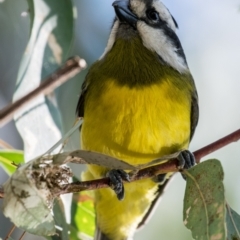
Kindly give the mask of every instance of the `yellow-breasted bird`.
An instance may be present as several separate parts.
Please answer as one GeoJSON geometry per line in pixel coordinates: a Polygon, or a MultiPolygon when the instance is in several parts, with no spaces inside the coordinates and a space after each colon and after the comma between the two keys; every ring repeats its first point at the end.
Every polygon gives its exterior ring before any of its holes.
{"type": "MultiPolygon", "coordinates": [[[[77,108],[78,116],[84,118],[81,133],[81,139],[82,149],[95,151],[121,159],[133,165],[147,163],[156,158],[182,150],[187,149],[198,121],[198,99],[194,81],[189,70],[181,44],[176,34],[177,23],[162,2],[158,0],[120,0],[113,3],[116,15],[105,51],[98,61],[94,63],[90,69],[82,86],[82,91],[77,108]]],[[[94,239],[105,240],[125,240],[131,238],[142,219],[148,212],[152,203],[158,195],[159,185],[155,179],[147,179],[127,184],[123,188],[122,179],[127,180],[128,176],[125,172],[118,170],[113,170],[90,164],[83,176],[83,180],[90,180],[105,177],[107,173],[114,187],[115,192],[111,189],[95,190],[94,195],[98,231],[94,239]]],[[[188,168],[194,165],[194,157],[186,150],[181,156],[185,163],[184,167],[188,168]]],[[[163,181],[163,174],[158,179],[163,181]]]]}

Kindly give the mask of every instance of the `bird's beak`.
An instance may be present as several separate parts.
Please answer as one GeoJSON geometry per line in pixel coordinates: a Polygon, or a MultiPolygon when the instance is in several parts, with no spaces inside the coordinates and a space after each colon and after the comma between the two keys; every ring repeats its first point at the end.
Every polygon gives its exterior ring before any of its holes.
{"type": "Polygon", "coordinates": [[[113,2],[113,6],[115,10],[115,12],[120,22],[124,23],[128,23],[131,26],[135,28],[137,23],[138,17],[134,14],[132,12],[129,8],[129,0],[118,0],[113,2]]]}

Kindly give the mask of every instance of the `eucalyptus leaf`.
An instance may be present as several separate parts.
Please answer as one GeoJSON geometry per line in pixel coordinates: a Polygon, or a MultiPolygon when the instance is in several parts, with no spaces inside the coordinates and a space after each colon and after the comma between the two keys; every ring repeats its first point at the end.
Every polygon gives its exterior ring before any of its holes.
{"type": "Polygon", "coordinates": [[[227,240],[239,240],[240,238],[240,215],[238,214],[227,204],[226,207],[227,208],[226,215],[226,220],[227,236],[227,240]]]}
{"type": "MultiPolygon", "coordinates": [[[[65,61],[71,48],[73,35],[73,23],[74,21],[72,0],[27,0],[29,9],[29,13],[31,24],[30,38],[19,69],[16,88],[13,99],[16,100],[38,87],[42,79],[49,75],[65,61]]],[[[44,162],[30,162],[22,168],[18,169],[5,186],[8,191],[10,201],[4,200],[4,211],[6,216],[10,217],[15,224],[34,234],[47,236],[55,234],[55,223],[51,212],[52,210],[52,198],[51,191],[46,187],[49,183],[45,182],[52,178],[46,178],[44,182],[34,179],[33,176],[44,176],[43,169],[50,165],[44,162]],[[21,194],[22,192],[27,193],[23,199],[21,194]],[[29,207],[29,200],[33,202],[29,207]],[[20,179],[20,183],[15,179],[20,179]],[[18,192],[15,195],[14,191],[18,192]]],[[[26,162],[44,153],[62,137],[62,129],[61,116],[59,111],[54,93],[52,93],[47,96],[41,95],[30,102],[14,115],[16,126],[24,142],[24,150],[26,162]]],[[[60,225],[64,227],[62,233],[66,239],[68,230],[62,213],[60,225]]],[[[61,167],[53,167],[53,175],[56,170],[60,177],[62,172],[61,167]]],[[[53,151],[59,152],[61,145],[53,151]]]]}
{"type": "Polygon", "coordinates": [[[72,135],[77,129],[78,131],[81,126],[83,122],[83,120],[81,117],[68,132],[56,143],[49,149],[46,151],[45,155],[50,154],[53,152],[55,152],[58,147],[65,144],[68,140],[71,135],[72,135]]]}
{"type": "Polygon", "coordinates": [[[136,167],[140,169],[151,166],[165,162],[168,160],[172,159],[176,159],[179,155],[181,152],[182,151],[177,151],[179,152],[176,152],[172,154],[166,155],[156,159],[151,160],[151,161],[146,164],[140,164],[136,166],[136,167]]]}
{"type": "Polygon", "coordinates": [[[65,166],[54,165],[48,161],[33,160],[19,167],[3,186],[4,188],[3,211],[4,215],[10,218],[13,223],[18,227],[22,228],[28,232],[42,236],[53,236],[56,232],[55,225],[59,225],[63,230],[60,232],[65,240],[68,234],[68,229],[66,224],[62,204],[53,204],[53,203],[57,196],[54,195],[55,189],[60,189],[63,184],[69,183],[69,180],[72,175],[71,170],[65,166]],[[56,209],[57,209],[54,215],[51,213],[56,209]]]}
{"type": "Polygon", "coordinates": [[[24,155],[22,151],[16,150],[0,150],[0,164],[6,172],[10,175],[14,173],[16,169],[16,166],[12,165],[14,164],[16,165],[24,163],[24,155]]]}
{"type": "Polygon", "coordinates": [[[58,230],[57,228],[57,234],[58,235],[54,236],[53,240],[56,239],[62,240],[63,239],[68,239],[68,233],[69,229],[65,219],[65,215],[64,206],[62,201],[61,198],[56,198],[54,201],[53,208],[54,216],[54,220],[56,225],[62,229],[58,230]]]}
{"type": "Polygon", "coordinates": [[[193,238],[200,240],[226,240],[225,217],[225,202],[223,182],[223,170],[221,164],[218,160],[211,160],[205,161],[190,169],[184,172],[186,176],[187,183],[184,200],[184,223],[187,228],[191,230],[193,238]]]}
{"type": "Polygon", "coordinates": [[[20,167],[4,185],[3,212],[5,216],[10,218],[13,223],[17,226],[33,234],[44,236],[49,236],[55,234],[55,225],[54,220],[47,202],[52,202],[50,195],[46,192],[42,194],[36,187],[37,186],[32,185],[28,178],[25,170],[28,169],[28,164],[23,165],[25,166],[20,167]]]}
{"type": "MultiPolygon", "coordinates": [[[[18,99],[39,86],[42,79],[49,75],[65,61],[72,44],[73,32],[73,6],[71,0],[28,0],[31,24],[31,35],[25,52],[23,56],[18,75],[16,90],[14,94],[14,100],[18,99]]],[[[15,114],[16,125],[18,130],[24,141],[25,155],[25,159],[29,160],[42,154],[61,138],[61,130],[62,128],[61,119],[54,93],[46,97],[41,95],[30,102],[15,114]]]]}
{"type": "Polygon", "coordinates": [[[52,159],[54,164],[60,164],[72,162],[72,163],[89,164],[93,164],[105,167],[112,169],[134,170],[138,169],[132,165],[127,163],[127,162],[121,160],[98,152],[89,151],[85,150],[76,150],[72,152],[67,152],[43,157],[43,159],[52,159]]]}
{"type": "Polygon", "coordinates": [[[75,197],[73,200],[73,204],[72,209],[73,209],[75,213],[72,217],[72,224],[74,225],[75,231],[73,231],[72,238],[79,239],[76,237],[80,235],[81,239],[89,239],[93,238],[95,230],[95,212],[93,199],[90,192],[82,192],[80,193],[75,195],[75,197]]]}

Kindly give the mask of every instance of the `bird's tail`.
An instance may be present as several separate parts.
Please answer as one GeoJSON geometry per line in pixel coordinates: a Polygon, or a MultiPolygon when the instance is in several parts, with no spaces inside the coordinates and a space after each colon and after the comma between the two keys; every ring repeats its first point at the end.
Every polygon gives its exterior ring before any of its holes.
{"type": "MultiPolygon", "coordinates": [[[[165,192],[166,188],[171,181],[173,176],[173,175],[168,178],[170,179],[166,179],[160,186],[159,184],[158,192],[157,192],[155,200],[152,203],[148,211],[139,224],[137,230],[138,230],[145,226],[145,225],[149,220],[151,218],[152,214],[157,206],[162,197],[163,193],[165,192]]],[[[105,234],[104,235],[98,227],[95,232],[94,240],[112,240],[114,239],[109,239],[105,234]]],[[[125,240],[132,240],[132,238],[129,238],[125,240]]]]}

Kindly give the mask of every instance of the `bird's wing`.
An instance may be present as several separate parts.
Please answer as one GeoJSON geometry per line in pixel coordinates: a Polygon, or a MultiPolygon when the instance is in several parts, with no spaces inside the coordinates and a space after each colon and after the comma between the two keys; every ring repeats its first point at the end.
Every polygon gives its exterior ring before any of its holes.
{"type": "Polygon", "coordinates": [[[84,107],[85,97],[87,90],[87,85],[88,85],[86,80],[85,80],[82,85],[81,90],[81,94],[79,98],[77,106],[76,111],[78,117],[84,117],[84,107]]]}
{"type": "Polygon", "coordinates": [[[191,112],[191,124],[190,141],[191,141],[195,131],[196,127],[198,123],[199,115],[199,111],[198,98],[197,91],[195,90],[192,95],[191,112]]]}

